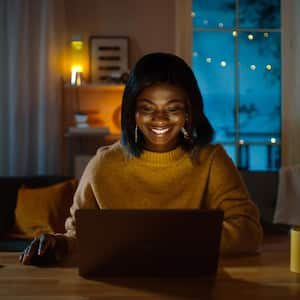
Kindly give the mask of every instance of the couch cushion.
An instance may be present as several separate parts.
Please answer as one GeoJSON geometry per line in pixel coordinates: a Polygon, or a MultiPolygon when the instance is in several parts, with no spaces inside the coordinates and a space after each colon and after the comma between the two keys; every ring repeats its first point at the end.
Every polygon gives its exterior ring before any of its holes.
{"type": "Polygon", "coordinates": [[[64,233],[65,229],[64,224],[66,219],[69,215],[69,211],[77,185],[77,181],[73,179],[64,182],[41,188],[33,188],[21,187],[18,192],[17,205],[15,212],[15,224],[11,233],[10,236],[16,238],[33,238],[42,233],[64,233]]]}
{"type": "Polygon", "coordinates": [[[18,189],[23,185],[33,188],[44,187],[60,182],[70,179],[70,177],[63,176],[49,175],[39,175],[35,176],[16,176],[0,177],[0,237],[9,230],[13,226],[14,222],[14,215],[16,204],[18,189]]]}

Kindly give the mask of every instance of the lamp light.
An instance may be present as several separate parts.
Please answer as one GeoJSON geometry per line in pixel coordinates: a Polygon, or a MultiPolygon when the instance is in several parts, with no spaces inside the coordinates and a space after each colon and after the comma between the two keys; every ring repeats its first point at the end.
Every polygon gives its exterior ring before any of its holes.
{"type": "Polygon", "coordinates": [[[83,43],[80,38],[80,36],[73,36],[71,42],[71,85],[73,85],[78,86],[82,84],[83,64],[83,43]]]}

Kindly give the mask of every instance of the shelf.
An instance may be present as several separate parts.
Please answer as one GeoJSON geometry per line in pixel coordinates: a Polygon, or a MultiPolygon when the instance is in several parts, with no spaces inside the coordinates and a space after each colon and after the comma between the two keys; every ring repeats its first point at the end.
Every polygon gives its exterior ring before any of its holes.
{"type": "Polygon", "coordinates": [[[70,127],[65,135],[65,136],[69,137],[70,136],[77,136],[102,135],[109,135],[110,133],[110,132],[109,128],[105,127],[86,127],[82,128],[74,127],[70,127]]]}
{"type": "Polygon", "coordinates": [[[63,86],[65,89],[74,90],[78,89],[84,91],[84,90],[89,91],[100,91],[119,92],[124,90],[125,86],[126,85],[120,84],[83,84],[79,86],[73,86],[69,84],[67,84],[63,86]]]}

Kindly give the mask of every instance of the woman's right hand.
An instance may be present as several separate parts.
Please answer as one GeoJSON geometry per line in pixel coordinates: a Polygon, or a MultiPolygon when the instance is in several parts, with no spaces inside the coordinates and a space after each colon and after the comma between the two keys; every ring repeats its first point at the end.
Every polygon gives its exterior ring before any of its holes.
{"type": "Polygon", "coordinates": [[[64,244],[65,241],[60,241],[62,237],[58,238],[57,236],[50,234],[41,234],[34,239],[24,250],[22,254],[20,255],[19,260],[21,264],[28,265],[39,265],[54,264],[58,262],[61,257],[65,254],[65,248],[61,246],[62,242],[64,244]]]}

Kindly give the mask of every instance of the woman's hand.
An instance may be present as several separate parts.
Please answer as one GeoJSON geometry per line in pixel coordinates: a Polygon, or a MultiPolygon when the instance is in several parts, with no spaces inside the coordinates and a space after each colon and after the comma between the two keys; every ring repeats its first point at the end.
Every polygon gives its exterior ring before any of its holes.
{"type": "Polygon", "coordinates": [[[36,237],[22,253],[19,258],[20,263],[26,265],[46,265],[58,263],[66,253],[66,242],[64,238],[49,234],[43,234],[36,237]]]}

